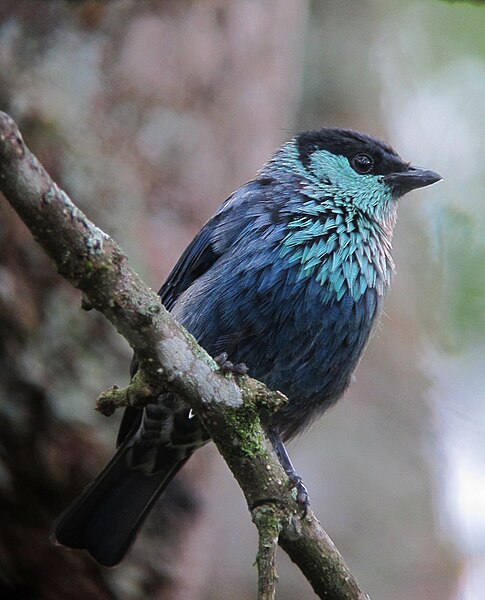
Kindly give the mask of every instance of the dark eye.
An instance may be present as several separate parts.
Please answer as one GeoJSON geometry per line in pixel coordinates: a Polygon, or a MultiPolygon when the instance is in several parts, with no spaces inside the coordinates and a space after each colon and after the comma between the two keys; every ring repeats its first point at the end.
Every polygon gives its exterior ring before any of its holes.
{"type": "Polygon", "coordinates": [[[374,165],[374,162],[371,156],[363,153],[359,153],[352,158],[351,164],[354,169],[359,173],[364,174],[369,173],[372,169],[374,165]]]}

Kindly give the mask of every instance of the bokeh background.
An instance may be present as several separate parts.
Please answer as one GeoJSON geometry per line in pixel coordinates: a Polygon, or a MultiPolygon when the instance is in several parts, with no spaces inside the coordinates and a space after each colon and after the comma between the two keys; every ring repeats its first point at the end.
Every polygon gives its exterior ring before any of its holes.
{"type": "MultiPolygon", "coordinates": [[[[372,133],[391,142],[404,158],[442,173],[445,182],[402,199],[394,246],[398,272],[381,321],[345,398],[289,449],[309,488],[313,508],[367,592],[376,600],[479,600],[485,597],[485,208],[485,5],[458,2],[379,0],[134,0],[72,2],[29,0],[2,0],[0,7],[0,108],[16,118],[28,143],[54,177],[92,219],[120,242],[145,280],[157,290],[192,236],[227,195],[252,176],[278,145],[300,129],[339,125],[372,133]]],[[[256,534],[238,487],[216,450],[209,444],[190,461],[153,514],[126,561],[116,570],[101,569],[87,557],[51,546],[47,536],[53,519],[100,469],[112,452],[119,415],[107,419],[94,412],[95,397],[106,387],[128,382],[129,347],[98,314],[80,311],[80,294],[65,284],[5,201],[0,202],[0,585],[3,598],[161,600],[244,600],[256,597],[256,534]]],[[[279,558],[278,599],[313,599],[310,586],[282,552],[279,558]]]]}

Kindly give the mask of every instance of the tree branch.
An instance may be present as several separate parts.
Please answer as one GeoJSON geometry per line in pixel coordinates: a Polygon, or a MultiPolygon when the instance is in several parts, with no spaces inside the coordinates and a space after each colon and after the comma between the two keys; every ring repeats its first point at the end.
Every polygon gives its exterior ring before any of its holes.
{"type": "MultiPolygon", "coordinates": [[[[359,587],[335,547],[311,512],[300,519],[288,479],[272,450],[268,448],[259,420],[260,409],[276,410],[285,399],[280,393],[268,390],[263,384],[245,376],[235,380],[233,376],[221,374],[215,362],[171,316],[162,305],[157,294],[146,286],[132,269],[120,246],[91,222],[50,178],[41,164],[24,143],[16,124],[8,115],[0,112],[0,190],[31,231],[35,238],[57,265],[59,273],[83,292],[83,307],[94,307],[105,315],[136,351],[139,361],[139,372],[128,387],[108,390],[98,399],[98,409],[106,414],[128,404],[140,406],[163,392],[174,391],[183,396],[195,410],[225,459],[243,491],[253,518],[261,533],[259,554],[260,574],[267,591],[275,587],[274,548],[276,539],[309,580],[318,596],[331,600],[362,600],[368,597],[359,587]]],[[[264,598],[272,598],[270,590],[264,598]]]]}

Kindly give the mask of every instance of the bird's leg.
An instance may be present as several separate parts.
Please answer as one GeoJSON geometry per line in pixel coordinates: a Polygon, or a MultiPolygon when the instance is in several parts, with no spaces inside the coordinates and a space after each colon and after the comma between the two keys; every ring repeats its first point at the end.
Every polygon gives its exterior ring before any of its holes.
{"type": "Polygon", "coordinates": [[[292,463],[285,446],[277,430],[271,427],[268,431],[268,436],[281,464],[288,476],[291,483],[297,491],[297,502],[302,507],[304,516],[307,514],[310,503],[307,489],[303,483],[302,478],[297,473],[292,463]]]}
{"type": "Polygon", "coordinates": [[[231,373],[234,375],[244,375],[248,373],[248,368],[245,363],[241,363],[233,364],[228,358],[227,352],[224,352],[214,358],[215,361],[218,365],[222,373],[231,373]]]}

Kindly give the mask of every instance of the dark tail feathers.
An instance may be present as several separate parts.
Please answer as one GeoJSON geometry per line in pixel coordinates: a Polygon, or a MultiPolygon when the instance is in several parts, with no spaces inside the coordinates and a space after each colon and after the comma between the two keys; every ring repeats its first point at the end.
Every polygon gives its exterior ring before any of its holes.
{"type": "Polygon", "coordinates": [[[132,544],[152,505],[187,459],[168,464],[162,471],[148,476],[139,470],[130,470],[125,463],[127,448],[122,446],[101,474],[59,518],[54,527],[51,538],[53,542],[73,549],[85,549],[98,563],[109,567],[114,566],[121,561],[132,544]]]}

